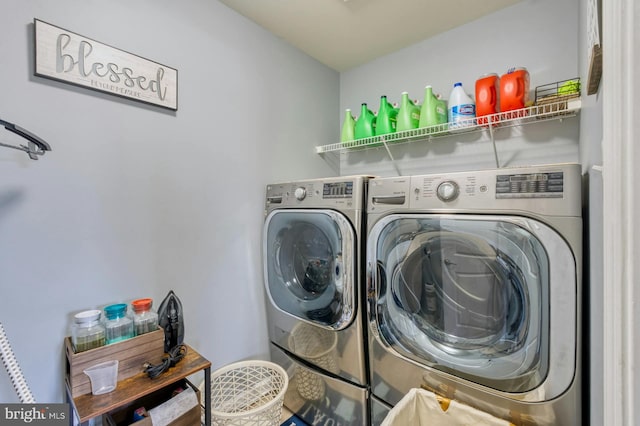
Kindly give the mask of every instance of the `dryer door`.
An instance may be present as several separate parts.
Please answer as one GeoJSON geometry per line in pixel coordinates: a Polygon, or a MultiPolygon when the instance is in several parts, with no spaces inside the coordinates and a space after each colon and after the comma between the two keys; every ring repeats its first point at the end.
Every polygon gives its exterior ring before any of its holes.
{"type": "Polygon", "coordinates": [[[383,219],[373,227],[368,244],[368,261],[377,267],[373,277],[374,292],[370,293],[370,305],[375,312],[370,313],[371,329],[384,347],[414,361],[504,392],[521,393],[537,388],[549,377],[547,391],[559,395],[571,384],[575,368],[576,288],[576,262],[568,245],[553,229],[538,221],[517,217],[455,215],[391,215],[383,219]]]}
{"type": "Polygon", "coordinates": [[[263,240],[264,269],[267,292],[272,304],[281,310],[295,317],[329,329],[340,330],[348,326],[352,320],[355,313],[354,276],[354,260],[356,245],[355,232],[346,218],[342,214],[329,210],[292,210],[274,210],[266,219],[263,240]]]}

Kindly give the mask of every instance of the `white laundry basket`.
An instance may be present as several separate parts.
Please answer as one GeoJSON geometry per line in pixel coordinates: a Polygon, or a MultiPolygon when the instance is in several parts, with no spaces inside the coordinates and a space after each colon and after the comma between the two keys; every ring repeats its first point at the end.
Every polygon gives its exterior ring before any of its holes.
{"type": "Polygon", "coordinates": [[[420,388],[413,388],[390,410],[380,426],[404,426],[409,425],[416,426],[420,425],[439,426],[515,426],[507,421],[454,400],[446,400],[446,408],[442,406],[439,397],[430,391],[420,388]]]}
{"type": "Polygon", "coordinates": [[[268,361],[252,360],[234,363],[223,367],[212,373],[211,384],[211,416],[213,425],[224,426],[276,426],[280,424],[284,396],[288,386],[288,376],[285,370],[278,365],[268,361]]]}

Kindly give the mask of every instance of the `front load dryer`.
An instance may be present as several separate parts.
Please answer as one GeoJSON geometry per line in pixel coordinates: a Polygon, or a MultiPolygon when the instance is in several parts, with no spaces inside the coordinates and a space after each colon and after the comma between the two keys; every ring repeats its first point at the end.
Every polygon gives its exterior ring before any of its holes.
{"type": "Polygon", "coordinates": [[[290,378],[289,387],[285,397],[285,405],[309,424],[352,424],[363,425],[368,423],[368,377],[365,358],[365,316],[363,284],[361,280],[364,258],[362,237],[368,177],[361,176],[319,179],[267,185],[264,231],[263,236],[263,258],[269,338],[272,360],[287,369],[290,378]]]}
{"type": "Polygon", "coordinates": [[[423,387],[447,398],[456,400],[518,425],[581,425],[581,270],[582,266],[581,169],[577,163],[405,177],[372,179],[369,184],[367,249],[369,362],[371,370],[372,418],[375,425],[412,388],[423,387]]]}

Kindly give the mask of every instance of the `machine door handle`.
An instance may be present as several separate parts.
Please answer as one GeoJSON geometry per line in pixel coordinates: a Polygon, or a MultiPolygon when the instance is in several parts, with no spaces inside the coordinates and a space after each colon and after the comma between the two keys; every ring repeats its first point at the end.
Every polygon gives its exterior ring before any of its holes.
{"type": "Polygon", "coordinates": [[[401,205],[405,203],[406,197],[404,193],[400,195],[392,195],[376,196],[372,197],[373,204],[380,204],[397,205],[401,205]]]}

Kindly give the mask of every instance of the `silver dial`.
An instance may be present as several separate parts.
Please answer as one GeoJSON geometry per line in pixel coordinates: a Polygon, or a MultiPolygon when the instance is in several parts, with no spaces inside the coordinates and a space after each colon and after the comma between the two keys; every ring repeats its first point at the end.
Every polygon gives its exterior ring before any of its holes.
{"type": "Polygon", "coordinates": [[[437,197],[441,200],[447,202],[455,200],[459,194],[459,189],[457,184],[453,181],[444,181],[438,185],[437,190],[437,197]]]}
{"type": "Polygon", "coordinates": [[[302,200],[306,197],[306,189],[302,187],[299,187],[295,189],[294,195],[296,199],[301,201],[302,200]]]}

